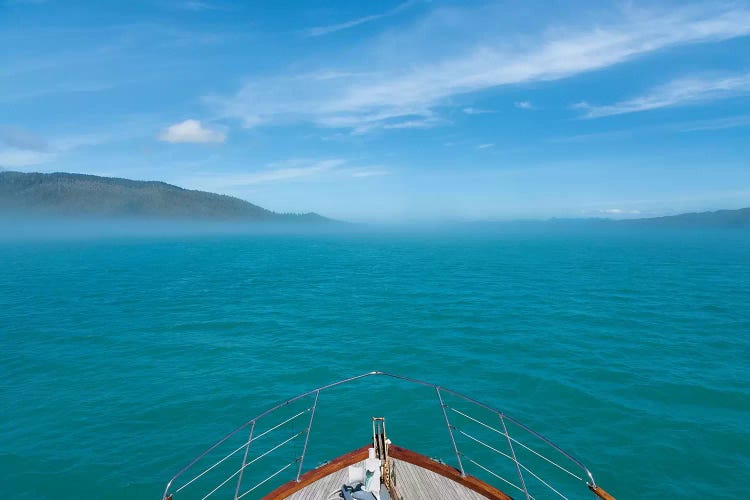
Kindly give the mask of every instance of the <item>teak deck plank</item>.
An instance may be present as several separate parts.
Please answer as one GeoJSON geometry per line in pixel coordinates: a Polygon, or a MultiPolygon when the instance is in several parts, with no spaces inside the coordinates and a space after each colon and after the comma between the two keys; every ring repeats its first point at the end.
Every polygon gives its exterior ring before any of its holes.
{"type": "MultiPolygon", "coordinates": [[[[290,500],[317,500],[330,498],[332,494],[341,489],[342,485],[348,483],[348,472],[346,467],[316,481],[287,497],[290,500]]],[[[361,465],[365,462],[359,462],[361,465]]]]}
{"type": "MultiPolygon", "coordinates": [[[[472,476],[461,476],[457,469],[435,461],[425,456],[403,448],[391,445],[388,450],[393,462],[397,489],[404,500],[432,498],[452,498],[460,500],[478,500],[484,498],[495,500],[512,500],[509,496],[486,483],[472,476]]],[[[367,458],[369,445],[341,456],[326,464],[302,475],[299,482],[291,481],[281,486],[264,497],[264,500],[273,500],[290,499],[294,500],[325,499],[348,480],[347,467],[362,462],[367,458]]]]}
{"type": "Polygon", "coordinates": [[[295,493],[336,472],[344,470],[349,466],[365,460],[368,456],[369,445],[368,445],[342,455],[328,463],[307,472],[301,476],[299,482],[292,480],[282,485],[262,498],[264,500],[279,500],[288,498],[295,493]]]}
{"type": "MultiPolygon", "coordinates": [[[[397,466],[403,469],[405,464],[410,464],[421,470],[413,473],[423,480],[428,479],[432,481],[440,480],[439,484],[446,489],[451,488],[455,485],[460,487],[461,495],[451,493],[444,498],[465,498],[469,499],[480,498],[488,498],[494,500],[513,500],[508,495],[481,480],[469,475],[461,476],[460,471],[448,465],[440,463],[425,456],[407,449],[392,445],[388,448],[390,457],[400,462],[397,466]],[[427,472],[434,473],[431,477],[427,472]]],[[[419,493],[415,496],[411,497],[400,491],[402,487],[397,481],[397,487],[400,494],[404,496],[404,500],[411,498],[440,498],[440,493],[437,497],[423,496],[419,493]]],[[[407,474],[409,469],[407,466],[407,474]]]]}
{"type": "Polygon", "coordinates": [[[399,495],[405,500],[410,499],[443,499],[472,500],[485,500],[486,497],[452,480],[419,466],[392,458],[394,469],[395,485],[399,495]]]}

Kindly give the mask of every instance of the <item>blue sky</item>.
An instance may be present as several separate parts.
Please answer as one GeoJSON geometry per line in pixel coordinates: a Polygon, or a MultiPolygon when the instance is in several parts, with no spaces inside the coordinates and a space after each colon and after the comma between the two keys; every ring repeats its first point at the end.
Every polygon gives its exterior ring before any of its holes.
{"type": "Polygon", "coordinates": [[[673,2],[447,2],[410,0],[386,2],[234,2],[215,0],[96,1],[0,0],[0,168],[24,171],[65,171],[151,180],[234,195],[279,212],[308,212],[357,221],[398,221],[610,216],[618,218],[750,206],[750,2],[673,2]]]}

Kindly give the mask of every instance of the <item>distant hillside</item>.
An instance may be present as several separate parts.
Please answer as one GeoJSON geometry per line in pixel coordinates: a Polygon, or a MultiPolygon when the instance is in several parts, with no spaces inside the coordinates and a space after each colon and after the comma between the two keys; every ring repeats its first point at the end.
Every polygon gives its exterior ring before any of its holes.
{"type": "Polygon", "coordinates": [[[697,226],[706,227],[710,226],[715,227],[750,227],[750,208],[743,208],[734,210],[721,210],[709,212],[692,213],[688,213],[671,216],[623,220],[617,222],[623,224],[634,224],[660,226],[681,227],[688,227],[697,226]]]}
{"type": "Polygon", "coordinates": [[[177,219],[229,220],[281,222],[318,222],[330,220],[313,213],[303,214],[279,214],[234,197],[195,190],[188,190],[162,182],[133,180],[66,173],[28,173],[0,171],[0,214],[106,217],[123,217],[177,219]]]}

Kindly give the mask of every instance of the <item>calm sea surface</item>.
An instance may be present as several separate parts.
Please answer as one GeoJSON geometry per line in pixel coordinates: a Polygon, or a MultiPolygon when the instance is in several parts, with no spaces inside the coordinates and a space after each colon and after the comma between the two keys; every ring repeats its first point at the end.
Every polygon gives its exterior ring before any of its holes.
{"type": "MultiPolygon", "coordinates": [[[[746,231],[629,231],[611,232],[543,231],[485,234],[267,235],[124,238],[0,242],[0,498],[159,498],[167,480],[185,463],[225,433],[277,401],[322,384],[370,370],[386,370],[438,383],[498,407],[570,450],[590,467],[598,482],[618,498],[750,498],[750,234],[746,231]]],[[[321,415],[345,420],[329,432],[321,419],[310,466],[338,451],[367,443],[371,417],[385,411],[363,383],[352,393],[321,395],[321,415]]],[[[451,462],[450,448],[419,444],[420,438],[445,439],[438,408],[432,394],[392,392],[396,408],[389,418],[390,438],[451,462]]]]}

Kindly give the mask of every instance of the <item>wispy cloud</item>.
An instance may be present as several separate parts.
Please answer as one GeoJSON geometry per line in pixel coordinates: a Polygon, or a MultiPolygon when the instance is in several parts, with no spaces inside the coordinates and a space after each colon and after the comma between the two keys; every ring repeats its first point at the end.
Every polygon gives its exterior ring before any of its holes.
{"type": "Polygon", "coordinates": [[[584,118],[594,118],[639,112],[663,108],[689,105],[734,97],[750,93],[750,72],[741,74],[707,77],[686,77],[674,80],[664,85],[655,88],[644,95],[609,105],[596,106],[585,103],[578,103],[574,107],[585,111],[584,118]]]}
{"type": "Polygon", "coordinates": [[[11,126],[0,126],[0,166],[8,168],[18,168],[42,165],[56,161],[68,154],[78,152],[85,149],[119,141],[126,141],[137,137],[143,138],[151,134],[144,131],[155,129],[155,124],[145,117],[132,116],[122,119],[116,124],[109,127],[102,127],[95,132],[75,132],[45,136],[22,128],[11,126]]]}
{"type": "Polygon", "coordinates": [[[7,168],[20,168],[41,165],[55,161],[63,154],[74,151],[87,146],[94,146],[112,140],[112,137],[107,134],[90,134],[62,136],[51,140],[47,140],[41,137],[19,129],[12,129],[12,134],[0,132],[0,166],[7,168]]]}
{"type": "Polygon", "coordinates": [[[46,3],[46,0],[6,0],[6,4],[9,5],[40,5],[46,3]]]}
{"type": "Polygon", "coordinates": [[[357,178],[361,178],[381,176],[389,175],[390,173],[388,170],[380,168],[368,168],[366,169],[354,169],[350,170],[350,176],[357,178]]]}
{"type": "Polygon", "coordinates": [[[4,126],[0,126],[0,145],[8,148],[32,151],[35,152],[45,152],[49,150],[49,144],[43,137],[23,129],[15,127],[4,126]]]}
{"type": "Polygon", "coordinates": [[[180,180],[181,184],[201,189],[220,192],[226,192],[253,186],[278,183],[308,181],[328,176],[363,178],[388,175],[390,171],[381,167],[359,167],[351,166],[347,160],[334,158],[318,160],[304,159],[292,159],[269,163],[263,168],[247,172],[219,173],[213,172],[209,175],[200,175],[180,180]]]}
{"type": "Polygon", "coordinates": [[[198,12],[214,10],[220,10],[223,8],[221,6],[211,3],[203,1],[193,0],[187,0],[189,1],[182,2],[178,4],[178,7],[182,9],[187,10],[198,12]]]}
{"type": "Polygon", "coordinates": [[[179,24],[142,21],[115,25],[77,26],[70,25],[10,26],[0,31],[0,46],[13,47],[11,55],[34,54],[33,57],[6,57],[0,72],[7,83],[19,84],[4,90],[0,100],[9,100],[49,94],[102,92],[117,87],[151,81],[159,83],[179,75],[183,65],[181,56],[194,56],[193,50],[199,46],[211,46],[234,40],[241,40],[251,36],[244,32],[227,30],[218,32],[207,29],[188,29],[179,24]],[[154,76],[148,68],[157,68],[163,71],[154,76]],[[178,54],[175,50],[185,51],[178,54]]]}
{"type": "MultiPolygon", "coordinates": [[[[94,83],[76,82],[64,84],[59,83],[50,85],[48,84],[35,88],[28,88],[20,91],[3,93],[0,97],[0,102],[9,102],[27,100],[49,96],[58,96],[68,94],[82,94],[103,92],[115,88],[115,84],[111,83],[94,83]]],[[[130,82],[120,82],[124,84],[130,82]]]]}
{"type": "Polygon", "coordinates": [[[445,121],[433,116],[428,116],[428,117],[412,120],[410,120],[393,123],[383,125],[383,128],[388,129],[416,129],[431,128],[445,121]]]}
{"type": "Polygon", "coordinates": [[[643,134],[666,133],[687,133],[750,127],[750,115],[739,115],[712,119],[686,121],[666,123],[648,126],[643,126],[627,129],[609,131],[578,134],[567,136],[550,138],[548,142],[557,143],[572,143],[602,141],[612,141],[633,139],[643,134]]]}
{"type": "Polygon", "coordinates": [[[43,164],[48,162],[55,158],[54,153],[29,150],[15,149],[0,149],[0,167],[5,168],[19,168],[33,166],[43,164]]]}
{"type": "Polygon", "coordinates": [[[472,115],[485,114],[494,113],[494,111],[487,109],[478,108],[472,107],[467,107],[462,109],[462,112],[468,115],[472,115]]]}
{"type": "Polygon", "coordinates": [[[700,120],[684,123],[674,125],[674,128],[680,131],[685,132],[720,130],[733,128],[750,127],[750,115],[739,115],[741,116],[726,117],[714,119],[700,120]]]}
{"type": "Polygon", "coordinates": [[[306,36],[315,37],[325,35],[354,27],[382,19],[396,14],[410,7],[416,3],[413,1],[408,1],[386,12],[379,14],[370,15],[347,21],[342,23],[324,26],[313,27],[306,31],[306,36]]]}
{"type": "Polygon", "coordinates": [[[297,122],[307,122],[326,127],[368,130],[437,115],[440,107],[450,105],[452,97],[507,85],[556,80],[616,65],[640,56],[679,45],[719,41],[750,34],[750,9],[738,4],[705,4],[651,11],[622,10],[616,20],[609,16],[585,26],[547,26],[533,36],[526,34],[509,35],[485,30],[474,37],[472,32],[503,17],[501,9],[488,16],[487,11],[466,9],[459,15],[434,14],[408,30],[390,34],[360,48],[350,62],[334,69],[324,67],[303,73],[254,79],[231,96],[212,96],[206,99],[221,116],[240,119],[246,127],[297,122]],[[460,19],[455,45],[439,44],[433,37],[444,37],[443,27],[446,18],[460,19]],[[343,76],[323,81],[303,76],[329,73],[343,76]]]}
{"type": "Polygon", "coordinates": [[[558,143],[579,143],[593,141],[600,141],[626,139],[632,137],[635,131],[633,130],[617,130],[615,131],[598,132],[578,134],[561,137],[554,137],[549,139],[549,142],[558,143]]]}
{"type": "Polygon", "coordinates": [[[159,136],[159,140],[171,143],[223,143],[226,138],[225,133],[218,130],[213,130],[202,125],[199,120],[189,119],[184,121],[170,126],[163,130],[159,136]]]}
{"type": "Polygon", "coordinates": [[[239,179],[242,184],[248,185],[282,181],[314,176],[321,173],[330,171],[343,164],[344,160],[335,159],[318,161],[302,166],[294,166],[297,162],[289,162],[287,166],[267,170],[243,175],[239,179]]]}
{"type": "Polygon", "coordinates": [[[41,136],[21,128],[6,126],[0,126],[0,167],[7,168],[21,168],[44,164],[54,159],[57,153],[57,147],[41,136]]]}
{"type": "Polygon", "coordinates": [[[535,108],[530,101],[516,101],[514,104],[515,107],[521,109],[525,109],[530,110],[535,108]]]}
{"type": "Polygon", "coordinates": [[[601,213],[612,215],[636,215],[642,213],[638,210],[629,209],[613,208],[604,209],[600,210],[601,213]]]}
{"type": "Polygon", "coordinates": [[[494,143],[484,143],[486,144],[481,144],[477,146],[477,149],[488,149],[494,147],[494,143]]]}

